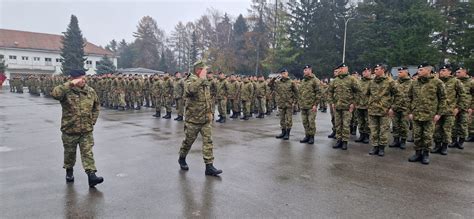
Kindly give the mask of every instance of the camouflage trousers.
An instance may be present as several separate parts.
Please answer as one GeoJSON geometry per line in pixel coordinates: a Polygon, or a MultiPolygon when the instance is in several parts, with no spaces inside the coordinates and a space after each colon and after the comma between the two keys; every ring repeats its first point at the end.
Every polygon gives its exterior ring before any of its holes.
{"type": "Polygon", "coordinates": [[[432,120],[426,121],[420,121],[414,120],[413,123],[413,127],[414,145],[415,143],[414,149],[417,150],[429,150],[431,146],[433,138],[434,128],[434,123],[432,120]]]}
{"type": "Polygon", "coordinates": [[[155,111],[157,112],[161,112],[162,104],[161,105],[162,100],[162,97],[160,96],[154,96],[154,101],[155,111]]]}
{"type": "Polygon", "coordinates": [[[185,122],[184,127],[185,138],[182,143],[179,153],[180,157],[186,157],[189,152],[199,133],[201,134],[203,143],[202,150],[203,158],[205,164],[212,164],[214,160],[213,151],[213,147],[211,133],[211,127],[210,123],[200,124],[196,124],[185,122]]]}
{"type": "Polygon", "coordinates": [[[370,134],[369,124],[368,117],[368,110],[366,109],[357,109],[357,113],[358,117],[357,116],[358,121],[358,125],[359,133],[362,134],[370,134]]]}
{"type": "Polygon", "coordinates": [[[271,98],[266,98],[266,110],[268,111],[272,111],[273,107],[273,102],[271,98]]]}
{"type": "Polygon", "coordinates": [[[350,122],[350,126],[357,127],[358,125],[358,116],[357,112],[358,112],[357,110],[353,110],[352,115],[352,117],[350,122]]]}
{"type": "Polygon", "coordinates": [[[342,110],[336,109],[335,112],[335,123],[336,139],[344,141],[348,141],[349,139],[350,130],[349,127],[352,115],[352,113],[347,110],[342,110]]]}
{"type": "Polygon", "coordinates": [[[445,143],[450,144],[452,141],[452,129],[454,125],[454,121],[455,119],[454,115],[442,115],[435,125],[434,136],[433,134],[434,142],[437,143],[445,143]]]}
{"type": "Polygon", "coordinates": [[[335,111],[332,107],[328,107],[330,108],[331,121],[332,127],[332,132],[336,133],[334,132],[336,132],[335,123],[335,111]]]}
{"type": "Polygon", "coordinates": [[[320,104],[319,105],[321,109],[327,109],[327,99],[324,97],[320,99],[320,104]]]}
{"type": "Polygon", "coordinates": [[[375,147],[376,146],[384,146],[388,145],[388,139],[390,123],[390,118],[387,116],[373,116],[369,115],[369,126],[371,135],[370,136],[370,144],[375,147]]]}
{"type": "Polygon", "coordinates": [[[177,115],[179,116],[183,116],[184,114],[184,99],[182,98],[177,98],[175,99],[176,103],[176,107],[177,115]]]}
{"type": "Polygon", "coordinates": [[[76,160],[76,156],[77,146],[79,145],[80,152],[81,156],[81,159],[83,167],[87,173],[96,172],[95,163],[92,150],[94,143],[93,132],[87,132],[89,133],[75,134],[70,134],[62,133],[62,138],[64,150],[64,164],[63,168],[73,168],[75,164],[76,160]]]}
{"type": "Polygon", "coordinates": [[[151,96],[149,91],[148,90],[144,90],[143,92],[144,96],[143,94],[144,98],[143,96],[146,106],[151,106],[152,104],[150,100],[151,100],[150,96],[151,96]]]}
{"type": "Polygon", "coordinates": [[[237,113],[240,112],[240,108],[239,104],[240,105],[238,100],[234,99],[230,99],[229,101],[229,105],[230,104],[232,108],[231,108],[233,113],[237,113]]]}
{"type": "Polygon", "coordinates": [[[316,123],[315,119],[316,119],[317,112],[313,112],[312,109],[302,109],[301,111],[301,115],[303,126],[305,131],[305,135],[310,136],[314,136],[316,131],[316,123]]]}
{"type": "Polygon", "coordinates": [[[453,138],[458,138],[456,137],[462,138],[466,138],[468,135],[469,117],[469,113],[466,111],[461,111],[456,115],[455,120],[455,124],[453,128],[452,135],[453,138]]]}
{"type": "Polygon", "coordinates": [[[215,98],[211,98],[210,102],[211,100],[210,106],[211,104],[211,113],[213,117],[214,117],[216,105],[216,99],[215,98]]]}
{"type": "Polygon", "coordinates": [[[406,117],[406,113],[404,112],[394,112],[394,115],[392,119],[392,126],[393,136],[394,138],[399,137],[403,139],[407,139],[409,130],[409,121],[406,117]]]}
{"type": "Polygon", "coordinates": [[[250,118],[251,111],[252,113],[251,108],[251,101],[247,100],[242,100],[242,104],[243,114],[245,116],[249,116],[250,118]]]}
{"type": "Polygon", "coordinates": [[[293,126],[292,125],[293,107],[289,107],[285,108],[279,108],[279,112],[280,124],[281,129],[289,129],[293,126]]]}
{"type": "Polygon", "coordinates": [[[125,99],[125,92],[121,91],[117,91],[116,98],[116,104],[114,105],[121,107],[125,107],[126,104],[125,99]]]}
{"type": "Polygon", "coordinates": [[[227,108],[227,99],[225,98],[221,99],[218,99],[217,101],[218,107],[218,111],[219,115],[224,116],[226,116],[227,108]]]}
{"type": "Polygon", "coordinates": [[[257,98],[256,101],[257,110],[258,112],[263,114],[266,113],[266,99],[263,97],[259,97],[261,98],[257,98]]]}
{"type": "Polygon", "coordinates": [[[172,112],[172,103],[173,99],[170,97],[163,97],[162,104],[163,107],[165,108],[166,112],[172,112]]]}

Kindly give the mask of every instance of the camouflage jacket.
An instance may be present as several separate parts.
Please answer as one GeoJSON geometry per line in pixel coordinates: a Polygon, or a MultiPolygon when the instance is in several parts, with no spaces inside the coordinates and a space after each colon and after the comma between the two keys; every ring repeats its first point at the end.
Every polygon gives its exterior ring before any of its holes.
{"type": "Polygon", "coordinates": [[[228,88],[229,84],[227,80],[225,79],[219,79],[217,82],[217,99],[223,99],[227,98],[228,92],[228,88]]]}
{"type": "Polygon", "coordinates": [[[337,76],[333,81],[332,80],[328,89],[329,98],[330,102],[334,105],[336,110],[349,110],[351,104],[355,104],[357,100],[358,95],[360,95],[360,87],[357,80],[353,77],[351,77],[347,74],[342,74],[337,76]]]}
{"type": "Polygon", "coordinates": [[[276,100],[278,108],[289,108],[293,107],[293,105],[298,99],[298,92],[296,84],[290,79],[288,78],[282,78],[278,80],[273,80],[270,82],[274,89],[276,96],[276,100]]]}
{"type": "Polygon", "coordinates": [[[210,82],[206,79],[202,79],[193,74],[188,76],[185,82],[185,86],[184,97],[186,102],[185,111],[185,121],[190,123],[197,124],[205,124],[210,122],[212,118],[211,113],[211,103],[210,86],[210,82]]]}
{"type": "Polygon", "coordinates": [[[312,74],[309,76],[304,76],[303,80],[302,80],[298,90],[299,90],[299,102],[301,109],[310,109],[314,106],[318,106],[321,96],[321,86],[320,88],[321,83],[319,79],[312,74]]]}
{"type": "Polygon", "coordinates": [[[240,85],[238,81],[231,81],[229,84],[228,94],[228,98],[231,99],[238,99],[238,97],[240,90],[240,85]]]}
{"type": "Polygon", "coordinates": [[[252,98],[254,94],[253,89],[254,91],[253,85],[254,84],[246,79],[243,83],[241,89],[240,96],[242,101],[248,101],[252,100],[252,98]]]}
{"type": "Polygon", "coordinates": [[[393,103],[396,102],[400,106],[404,104],[402,102],[404,98],[402,94],[399,90],[394,80],[391,80],[385,76],[381,76],[375,78],[370,82],[367,90],[366,95],[368,99],[368,114],[372,116],[384,116],[388,115],[388,111],[392,108],[393,103]]]}
{"type": "Polygon", "coordinates": [[[53,98],[60,101],[62,108],[61,131],[67,134],[77,134],[91,132],[98,118],[100,105],[97,94],[92,88],[87,85],[83,88],[73,87],[70,82],[67,82],[62,85],[55,87],[51,93],[53,98]]]}
{"type": "Polygon", "coordinates": [[[409,102],[408,95],[407,95],[412,82],[412,79],[408,77],[406,78],[398,78],[396,81],[397,86],[403,100],[394,102],[392,106],[392,110],[399,113],[403,112],[407,112],[409,109],[409,102]],[[401,105],[398,103],[402,103],[401,105]]]}
{"type": "Polygon", "coordinates": [[[446,77],[440,77],[439,79],[444,82],[446,93],[446,111],[441,114],[444,115],[454,115],[453,110],[456,108],[460,110],[467,110],[469,106],[467,93],[465,93],[464,86],[461,81],[456,78],[453,76],[450,76],[446,77]]]}
{"type": "Polygon", "coordinates": [[[172,97],[173,95],[173,82],[171,78],[166,78],[165,76],[163,83],[162,82],[162,86],[163,90],[162,88],[163,93],[162,93],[164,97],[172,97]]]}
{"type": "Polygon", "coordinates": [[[259,81],[256,85],[255,96],[258,98],[264,98],[266,96],[267,92],[267,87],[268,87],[266,82],[264,81],[259,81]]]}
{"type": "Polygon", "coordinates": [[[408,97],[410,102],[410,106],[409,110],[413,115],[413,119],[419,121],[431,121],[435,115],[440,115],[446,111],[446,97],[445,88],[442,81],[438,79],[433,76],[429,76],[425,77],[420,77],[415,81],[412,82],[410,88],[408,92],[408,97]]]}
{"type": "Polygon", "coordinates": [[[162,92],[162,81],[160,80],[154,80],[152,85],[151,87],[151,91],[152,95],[156,98],[161,98],[162,92]]]}
{"type": "Polygon", "coordinates": [[[174,82],[174,86],[173,93],[175,99],[179,99],[183,97],[184,93],[184,79],[182,78],[178,79],[177,78],[174,82]]]}
{"type": "Polygon", "coordinates": [[[470,77],[468,76],[469,77],[459,78],[459,79],[463,84],[465,93],[467,97],[466,102],[467,100],[468,106],[468,108],[473,108],[473,104],[474,98],[473,99],[474,91],[474,83],[470,77]]]}
{"type": "Polygon", "coordinates": [[[210,84],[210,88],[211,98],[214,99],[215,99],[215,98],[217,94],[217,83],[216,79],[212,78],[210,79],[208,79],[208,80],[210,84]]]}
{"type": "Polygon", "coordinates": [[[358,95],[357,108],[358,109],[368,109],[368,100],[369,98],[365,95],[363,94],[367,94],[368,88],[369,90],[369,85],[372,80],[372,78],[371,78],[361,77],[363,78],[359,81],[359,85],[361,90],[359,97],[358,95]]]}

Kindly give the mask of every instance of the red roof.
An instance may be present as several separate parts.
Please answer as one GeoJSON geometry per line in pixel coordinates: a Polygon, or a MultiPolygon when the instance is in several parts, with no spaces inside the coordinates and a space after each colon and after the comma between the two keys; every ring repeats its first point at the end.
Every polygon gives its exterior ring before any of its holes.
{"type": "MultiPolygon", "coordinates": [[[[60,52],[62,46],[61,39],[61,35],[31,32],[5,29],[0,29],[0,47],[7,48],[33,49],[40,50],[44,50],[60,52]]],[[[84,51],[86,55],[91,54],[112,56],[113,54],[109,51],[104,49],[89,42],[86,42],[86,47],[85,45],[84,51]]]]}

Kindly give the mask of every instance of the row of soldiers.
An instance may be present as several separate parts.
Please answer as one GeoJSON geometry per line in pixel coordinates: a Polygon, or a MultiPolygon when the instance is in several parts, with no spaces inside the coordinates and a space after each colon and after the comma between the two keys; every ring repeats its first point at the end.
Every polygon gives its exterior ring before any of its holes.
{"type": "Polygon", "coordinates": [[[10,92],[20,93],[24,93],[24,87],[28,87],[28,92],[32,95],[39,96],[42,94],[47,97],[49,97],[51,92],[55,86],[59,85],[65,82],[67,79],[66,77],[58,76],[53,77],[52,75],[45,75],[31,74],[29,75],[15,76],[11,78],[9,82],[10,84],[10,92]]]}

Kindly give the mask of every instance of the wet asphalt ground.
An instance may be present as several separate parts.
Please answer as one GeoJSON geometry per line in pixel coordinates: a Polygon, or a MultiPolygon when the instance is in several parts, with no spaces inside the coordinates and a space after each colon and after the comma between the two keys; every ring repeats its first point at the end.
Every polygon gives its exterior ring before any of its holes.
{"type": "Polygon", "coordinates": [[[246,121],[228,119],[226,124],[213,123],[215,166],[225,171],[220,178],[205,176],[199,136],[187,158],[190,169],[187,173],[180,171],[177,162],[179,146],[184,137],[183,122],[155,118],[151,116],[155,110],[148,108],[137,111],[118,111],[102,109],[94,132],[95,140],[94,153],[99,175],[105,177],[105,182],[94,189],[89,189],[86,177],[78,157],[75,168],[75,183],[66,185],[64,178],[65,172],[62,168],[63,151],[59,128],[61,112],[59,103],[52,99],[21,94],[13,94],[4,89],[0,93],[0,218],[182,218],[186,217],[209,218],[427,218],[474,218],[474,143],[466,143],[464,150],[450,149],[448,156],[431,155],[431,164],[427,166],[417,163],[409,163],[406,159],[414,152],[410,142],[407,150],[387,148],[385,157],[368,156],[369,145],[355,143],[353,135],[347,151],[331,149],[334,140],[326,138],[330,131],[330,114],[318,112],[316,144],[310,145],[298,143],[304,134],[299,114],[294,117],[294,124],[290,140],[284,141],[273,138],[279,131],[279,123],[275,113],[263,120],[254,118],[246,121]]]}

